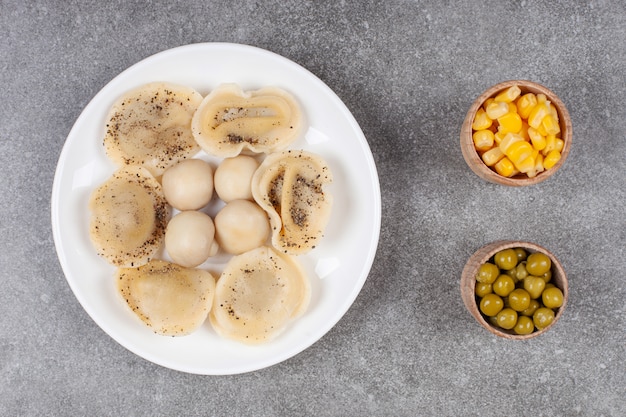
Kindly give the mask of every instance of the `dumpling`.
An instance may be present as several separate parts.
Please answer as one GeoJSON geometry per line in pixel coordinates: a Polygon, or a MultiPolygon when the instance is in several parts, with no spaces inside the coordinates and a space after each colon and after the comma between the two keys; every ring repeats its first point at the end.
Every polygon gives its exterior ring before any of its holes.
{"type": "Polygon", "coordinates": [[[270,226],[266,212],[255,203],[248,200],[233,200],[225,205],[215,216],[215,227],[216,239],[223,250],[230,254],[240,254],[265,244],[270,234],[270,226]]]}
{"type": "Polygon", "coordinates": [[[139,268],[119,268],[116,274],[117,290],[132,311],[138,317],[157,334],[168,336],[182,336],[193,332],[205,322],[213,303],[215,291],[215,279],[208,271],[183,267],[176,264],[160,260],[153,260],[139,268]]]}
{"type": "Polygon", "coordinates": [[[257,90],[244,92],[237,84],[223,84],[214,90],[204,98],[193,117],[192,124],[192,132],[198,144],[209,154],[224,158],[236,156],[246,150],[255,153],[269,153],[285,149],[289,145],[299,136],[302,126],[302,113],[296,100],[284,90],[274,87],[268,87],[257,90]]]}
{"type": "Polygon", "coordinates": [[[231,258],[217,282],[213,307],[210,314],[210,321],[217,333],[223,337],[250,344],[257,344],[269,341],[281,333],[291,320],[303,314],[310,302],[310,284],[306,275],[296,261],[288,256],[281,254],[269,247],[264,246],[231,258]]]}
{"type": "Polygon", "coordinates": [[[269,155],[254,174],[251,187],[255,201],[268,213],[272,230],[272,245],[283,252],[294,255],[304,254],[314,248],[322,237],[330,217],[332,202],[332,196],[324,190],[324,186],[332,181],[332,174],[326,162],[320,157],[312,153],[301,151],[286,151],[269,155]]]}
{"type": "Polygon", "coordinates": [[[253,200],[250,186],[252,177],[260,164],[254,158],[246,155],[238,155],[238,156],[224,159],[219,165],[215,171],[214,178],[214,187],[217,194],[221,200],[228,202],[239,199],[253,200]]]}
{"type": "Polygon", "coordinates": [[[150,83],[125,94],[114,103],[107,117],[104,144],[108,157],[119,166],[130,165],[141,165],[147,168],[153,175],[158,177],[169,167],[196,154],[200,149],[191,132],[191,118],[202,100],[202,95],[191,88],[168,83],[150,83]]]}
{"type": "Polygon", "coordinates": [[[164,239],[165,231],[171,210],[165,199],[160,185],[147,169],[137,166],[128,166],[117,171],[103,184],[91,193],[89,207],[91,213],[90,226],[90,238],[99,255],[113,265],[120,267],[139,266],[149,261],[161,247],[164,239]]]}

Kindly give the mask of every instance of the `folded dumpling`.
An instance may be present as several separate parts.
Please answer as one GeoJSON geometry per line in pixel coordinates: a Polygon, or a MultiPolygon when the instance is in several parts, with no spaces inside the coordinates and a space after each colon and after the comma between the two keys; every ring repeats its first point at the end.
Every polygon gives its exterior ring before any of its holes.
{"type": "Polygon", "coordinates": [[[200,149],[191,132],[191,123],[192,117],[202,100],[202,95],[194,89],[169,83],[156,82],[144,85],[125,94],[114,103],[106,119],[106,133],[103,141],[108,157],[119,166],[130,165],[141,165],[148,169],[154,176],[159,176],[169,167],[196,154],[200,149]]]}
{"type": "Polygon", "coordinates": [[[291,150],[272,154],[268,156],[254,174],[251,186],[254,199],[268,214],[272,231],[272,245],[283,252],[294,255],[306,253],[315,247],[323,236],[331,212],[332,196],[324,190],[324,186],[332,181],[332,175],[328,166],[322,158],[310,152],[299,150],[291,150]]]}
{"type": "Polygon", "coordinates": [[[118,170],[104,183],[91,193],[89,207],[91,213],[90,228],[90,238],[98,254],[113,265],[120,267],[139,266],[149,261],[161,247],[165,236],[165,231],[171,210],[165,199],[161,186],[148,170],[139,166],[128,166],[118,170]]]}
{"type": "Polygon", "coordinates": [[[119,268],[116,275],[117,290],[133,312],[138,317],[157,334],[169,336],[180,336],[190,334],[204,323],[211,309],[215,293],[215,279],[208,271],[183,267],[176,264],[161,260],[153,260],[139,268],[119,268]]]}
{"type": "Polygon", "coordinates": [[[192,130],[197,143],[209,154],[224,158],[237,156],[243,151],[254,153],[270,153],[284,149],[297,138],[301,131],[303,115],[297,102],[286,90],[275,87],[268,87],[251,91],[243,91],[237,84],[222,84],[205,97],[193,117],[192,130]]]}
{"type": "Polygon", "coordinates": [[[310,284],[306,275],[296,261],[287,255],[281,254],[269,247],[264,246],[236,256],[229,261],[217,282],[213,307],[210,316],[210,321],[217,333],[223,337],[250,344],[256,344],[269,341],[281,332],[291,320],[301,315],[308,306],[310,298],[310,284]]]}

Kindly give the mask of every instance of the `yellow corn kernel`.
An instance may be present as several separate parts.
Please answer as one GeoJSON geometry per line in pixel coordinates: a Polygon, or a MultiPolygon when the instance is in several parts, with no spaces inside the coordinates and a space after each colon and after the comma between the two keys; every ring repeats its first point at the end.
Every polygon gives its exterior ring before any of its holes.
{"type": "Polygon", "coordinates": [[[526,121],[522,119],[522,127],[519,132],[518,132],[520,136],[522,136],[524,140],[529,141],[530,141],[530,136],[529,138],[528,130],[529,126],[526,121]]]}
{"type": "Polygon", "coordinates": [[[554,150],[558,150],[556,151],[562,152],[562,151],[564,147],[564,140],[559,138],[556,138],[555,141],[555,145],[554,150]]]}
{"type": "Polygon", "coordinates": [[[474,132],[472,136],[475,148],[478,151],[484,151],[488,150],[492,148],[494,144],[494,133],[489,130],[479,130],[474,132]]]}
{"type": "Polygon", "coordinates": [[[505,133],[501,132],[495,132],[494,137],[495,144],[499,146],[501,142],[506,135],[505,133]]]}
{"type": "Polygon", "coordinates": [[[493,101],[485,107],[487,116],[491,119],[494,120],[504,115],[509,111],[509,107],[506,102],[502,102],[493,101]]]}
{"type": "Polygon", "coordinates": [[[504,157],[494,165],[495,171],[500,175],[506,177],[510,177],[516,174],[516,170],[512,162],[508,158],[504,157]]]}
{"type": "Polygon", "coordinates": [[[537,98],[535,94],[531,93],[528,93],[518,98],[517,103],[518,114],[524,119],[528,119],[530,113],[533,107],[535,107],[537,103],[537,98]]]}
{"type": "Polygon", "coordinates": [[[491,98],[486,99],[484,103],[483,104],[483,108],[486,112],[488,106],[495,101],[494,98],[490,97],[491,98]]]}
{"type": "Polygon", "coordinates": [[[559,151],[553,150],[545,156],[543,163],[544,168],[546,169],[550,169],[551,168],[559,161],[561,157],[561,153],[559,151]]]}
{"type": "Polygon", "coordinates": [[[497,147],[495,147],[483,153],[481,157],[483,161],[486,165],[491,167],[492,166],[502,159],[504,156],[503,152],[497,147]]]}
{"type": "Polygon", "coordinates": [[[514,101],[521,93],[521,89],[516,85],[514,85],[504,90],[495,96],[495,101],[507,102],[508,103],[514,101]]]}
{"type": "Polygon", "coordinates": [[[498,146],[504,154],[506,154],[509,147],[514,143],[520,141],[524,141],[524,139],[518,134],[512,133],[508,133],[503,138],[498,146]]]}
{"type": "Polygon", "coordinates": [[[509,112],[514,113],[518,113],[518,110],[516,105],[515,102],[509,102],[508,104],[508,108],[509,112]]]}
{"type": "Polygon", "coordinates": [[[556,108],[557,107],[553,105],[555,104],[550,103],[549,106],[550,113],[558,123],[559,119],[558,112],[556,108]]]}
{"type": "Polygon", "coordinates": [[[504,154],[513,162],[517,169],[523,172],[519,167],[520,163],[529,157],[532,157],[533,149],[529,142],[523,141],[518,141],[513,143],[512,143],[504,154]]]}
{"type": "Polygon", "coordinates": [[[523,173],[527,173],[534,170],[535,164],[535,158],[531,155],[528,156],[517,163],[514,163],[516,169],[523,173]]]}
{"type": "Polygon", "coordinates": [[[533,146],[533,148],[539,151],[543,150],[546,146],[546,140],[545,136],[541,135],[537,130],[529,126],[528,131],[528,135],[533,146]]]}
{"type": "Polygon", "coordinates": [[[499,125],[498,130],[504,133],[517,133],[521,130],[522,122],[521,117],[517,113],[513,113],[509,112],[502,116],[497,119],[499,125]]]}
{"type": "Polygon", "coordinates": [[[544,117],[549,114],[549,109],[545,102],[539,102],[531,111],[528,118],[528,124],[535,129],[539,129],[539,128],[544,117]]]}
{"type": "Polygon", "coordinates": [[[540,173],[544,171],[544,158],[542,154],[540,153],[539,152],[536,156],[535,161],[535,169],[534,169],[536,173],[540,173]]]}
{"type": "Polygon", "coordinates": [[[541,123],[545,130],[547,134],[553,134],[555,135],[561,131],[560,128],[558,121],[554,118],[552,114],[547,114],[543,119],[541,123]]]}
{"type": "Polygon", "coordinates": [[[538,103],[546,103],[547,101],[547,97],[546,95],[542,93],[538,93],[537,95],[537,99],[538,103]]]}
{"type": "Polygon", "coordinates": [[[492,124],[492,119],[489,118],[483,108],[479,108],[476,113],[472,126],[472,130],[481,130],[488,129],[492,124]]]}
{"type": "Polygon", "coordinates": [[[546,145],[544,149],[542,150],[542,154],[545,156],[551,152],[551,151],[556,150],[556,145],[557,147],[556,141],[557,139],[555,135],[546,135],[546,145]]]}

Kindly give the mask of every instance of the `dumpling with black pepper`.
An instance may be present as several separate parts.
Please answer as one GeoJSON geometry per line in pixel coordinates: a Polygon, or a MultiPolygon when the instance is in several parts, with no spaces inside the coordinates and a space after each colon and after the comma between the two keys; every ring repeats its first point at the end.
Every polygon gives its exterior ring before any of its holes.
{"type": "Polygon", "coordinates": [[[135,268],[119,268],[116,275],[117,290],[134,314],[157,334],[167,336],[181,336],[189,334],[198,329],[205,321],[212,307],[215,293],[215,280],[211,273],[200,269],[186,268],[176,264],[161,260],[153,260],[145,265],[135,268]]]}
{"type": "Polygon", "coordinates": [[[135,267],[144,264],[154,257],[162,245],[171,210],[163,194],[161,186],[148,170],[139,166],[128,166],[118,170],[104,183],[92,192],[88,203],[91,214],[89,233],[91,241],[98,254],[114,266],[123,267],[135,267]]]}
{"type": "Polygon", "coordinates": [[[153,175],[158,177],[169,167],[198,153],[200,149],[191,132],[191,121],[193,115],[202,101],[202,95],[192,88],[164,82],[157,82],[147,84],[128,92],[119,98],[112,106],[106,120],[106,131],[103,142],[108,157],[119,166],[130,165],[141,165],[148,169],[153,175]]]}
{"type": "Polygon", "coordinates": [[[280,253],[269,247],[264,246],[236,256],[229,261],[217,282],[213,307],[209,316],[212,326],[220,336],[249,344],[260,344],[271,340],[281,333],[292,320],[302,315],[309,305],[311,289],[308,278],[295,259],[280,253]]]}
{"type": "Polygon", "coordinates": [[[252,179],[251,189],[255,200],[268,214],[272,231],[272,245],[285,253],[296,255],[307,253],[314,248],[322,238],[331,214],[332,196],[323,188],[332,181],[332,174],[326,162],[319,156],[311,152],[300,150],[291,150],[272,154],[267,157],[256,171],[252,179]]]}
{"type": "Polygon", "coordinates": [[[285,149],[297,138],[301,131],[303,123],[303,114],[296,99],[286,91],[277,87],[267,87],[250,91],[245,91],[235,84],[222,84],[205,97],[195,113],[192,122],[192,132],[197,142],[208,154],[224,158],[237,156],[243,151],[257,154],[262,153],[266,154],[285,149]]]}

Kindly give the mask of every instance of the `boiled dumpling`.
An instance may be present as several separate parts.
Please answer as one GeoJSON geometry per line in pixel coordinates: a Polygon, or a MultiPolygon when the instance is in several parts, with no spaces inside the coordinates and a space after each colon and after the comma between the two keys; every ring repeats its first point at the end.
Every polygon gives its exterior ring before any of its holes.
{"type": "Polygon", "coordinates": [[[214,180],[215,191],[222,201],[228,202],[239,199],[243,199],[252,200],[251,184],[251,180],[254,173],[259,166],[259,162],[247,155],[238,155],[238,156],[224,159],[219,165],[215,171],[214,180]]]}
{"type": "Polygon", "coordinates": [[[185,267],[195,267],[203,263],[211,256],[215,255],[218,250],[218,246],[214,239],[215,233],[215,229],[213,221],[210,216],[200,211],[191,210],[178,213],[170,220],[167,226],[165,236],[165,248],[171,259],[176,263],[185,267]]]}
{"type": "Polygon", "coordinates": [[[254,153],[270,153],[284,149],[296,139],[302,128],[302,113],[296,100],[284,90],[274,87],[268,87],[252,91],[244,91],[235,84],[223,84],[214,90],[204,98],[193,117],[192,124],[192,132],[198,144],[209,154],[224,158],[236,156],[245,150],[254,153]]]}
{"type": "Polygon", "coordinates": [[[224,337],[251,344],[256,344],[269,341],[281,332],[291,320],[301,315],[308,306],[310,298],[310,284],[305,274],[296,261],[287,255],[281,254],[271,248],[264,246],[231,258],[217,282],[214,303],[210,316],[211,323],[218,334],[224,337]]]}
{"type": "Polygon", "coordinates": [[[152,260],[147,264],[137,268],[119,268],[116,274],[117,289],[132,311],[136,315],[157,334],[169,336],[180,336],[188,334],[194,331],[204,323],[212,307],[215,291],[215,279],[209,272],[204,270],[187,268],[168,262],[160,260],[152,260]]]}
{"type": "Polygon", "coordinates": [[[304,151],[285,151],[269,155],[256,171],[252,181],[252,191],[255,201],[268,213],[272,230],[272,243],[274,247],[286,253],[296,255],[305,253],[314,248],[322,237],[330,216],[332,201],[332,196],[324,190],[324,186],[332,181],[332,175],[328,166],[322,158],[312,153],[304,151]]]}
{"type": "Polygon", "coordinates": [[[187,210],[196,210],[200,209],[208,204],[212,198],[214,186],[213,183],[213,169],[209,163],[200,159],[189,159],[180,162],[166,170],[163,175],[161,181],[164,194],[169,204],[175,208],[182,211],[187,210]]]}
{"type": "Polygon", "coordinates": [[[240,254],[265,244],[270,234],[270,226],[266,212],[255,203],[248,200],[233,200],[225,205],[217,214],[215,217],[216,238],[221,248],[226,252],[230,254],[240,254]]]}
{"type": "Polygon", "coordinates": [[[89,208],[91,212],[90,229],[90,238],[99,255],[115,266],[124,267],[139,266],[149,261],[161,247],[170,213],[170,209],[165,199],[160,185],[152,175],[145,168],[137,166],[128,166],[117,171],[103,184],[92,193],[89,202],[89,208]]]}
{"type": "Polygon", "coordinates": [[[108,157],[119,166],[128,165],[143,165],[155,176],[159,176],[170,166],[197,153],[200,149],[191,132],[191,118],[202,100],[201,94],[191,88],[168,83],[149,83],[125,94],[114,103],[107,118],[104,144],[108,157]]]}

